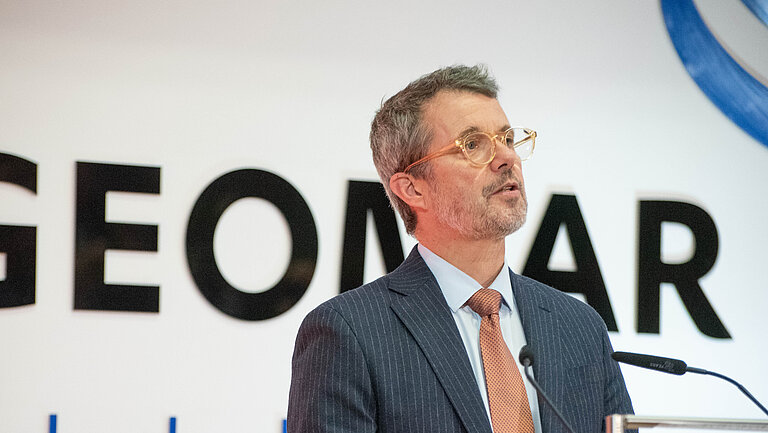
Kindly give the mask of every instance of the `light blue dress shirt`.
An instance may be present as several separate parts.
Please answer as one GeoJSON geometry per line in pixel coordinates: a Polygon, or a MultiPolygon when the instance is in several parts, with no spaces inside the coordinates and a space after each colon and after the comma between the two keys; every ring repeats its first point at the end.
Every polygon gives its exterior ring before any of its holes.
{"type": "MultiPolygon", "coordinates": [[[[483,286],[478,282],[419,243],[418,251],[435,277],[449,306],[468,355],[489,420],[490,414],[479,342],[479,333],[481,317],[465,304],[470,297],[483,286]]],[[[526,378],[522,367],[517,359],[517,355],[526,342],[524,332],[514,299],[508,267],[506,261],[499,274],[488,288],[496,290],[501,293],[503,301],[499,312],[502,335],[515,360],[524,382],[533,419],[535,433],[542,433],[536,390],[526,378]]]]}

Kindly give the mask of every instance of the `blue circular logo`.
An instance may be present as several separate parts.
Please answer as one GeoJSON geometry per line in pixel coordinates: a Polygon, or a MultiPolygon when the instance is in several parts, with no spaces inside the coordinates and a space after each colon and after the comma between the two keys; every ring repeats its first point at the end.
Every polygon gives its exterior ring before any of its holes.
{"type": "MultiPolygon", "coordinates": [[[[722,112],[741,128],[765,146],[768,146],[768,89],[739,65],[719,43],[704,23],[692,0],[661,0],[662,11],[668,32],[680,58],[688,73],[707,96],[722,112]]],[[[742,0],[755,16],[768,26],[768,0],[742,0]]]]}

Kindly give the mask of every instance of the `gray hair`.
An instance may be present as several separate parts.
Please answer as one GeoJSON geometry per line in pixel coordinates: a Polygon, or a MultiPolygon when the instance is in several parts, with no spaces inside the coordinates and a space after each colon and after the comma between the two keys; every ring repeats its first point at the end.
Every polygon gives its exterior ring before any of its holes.
{"type": "MultiPolygon", "coordinates": [[[[393,193],[389,185],[389,180],[393,174],[403,171],[408,165],[427,155],[433,132],[421,121],[424,105],[440,91],[463,91],[481,94],[493,98],[497,98],[498,86],[484,65],[469,66],[455,65],[436,70],[410,83],[402,90],[384,102],[373,119],[370,135],[370,144],[373,156],[373,161],[391,204],[401,215],[407,232],[412,235],[416,227],[417,221],[416,215],[408,205],[393,193]]],[[[413,176],[430,178],[432,165],[428,162],[414,167],[410,172],[413,176]]]]}

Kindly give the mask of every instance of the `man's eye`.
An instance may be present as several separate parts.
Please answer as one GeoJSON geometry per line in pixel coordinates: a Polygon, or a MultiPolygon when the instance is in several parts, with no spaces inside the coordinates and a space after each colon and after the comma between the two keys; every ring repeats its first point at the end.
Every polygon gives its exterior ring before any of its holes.
{"type": "Polygon", "coordinates": [[[478,146],[478,143],[474,140],[469,140],[465,142],[465,148],[468,150],[476,150],[478,146]]]}

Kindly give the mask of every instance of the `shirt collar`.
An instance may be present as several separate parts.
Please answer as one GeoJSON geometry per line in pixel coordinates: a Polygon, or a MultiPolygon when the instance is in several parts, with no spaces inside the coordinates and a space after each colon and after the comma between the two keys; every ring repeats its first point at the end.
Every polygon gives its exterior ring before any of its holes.
{"type": "MultiPolygon", "coordinates": [[[[435,277],[449,306],[454,313],[458,311],[474,293],[482,287],[478,282],[424,246],[419,243],[418,251],[435,277]]],[[[514,305],[514,299],[508,266],[505,258],[503,267],[489,287],[501,293],[505,305],[509,308],[514,305]]]]}

